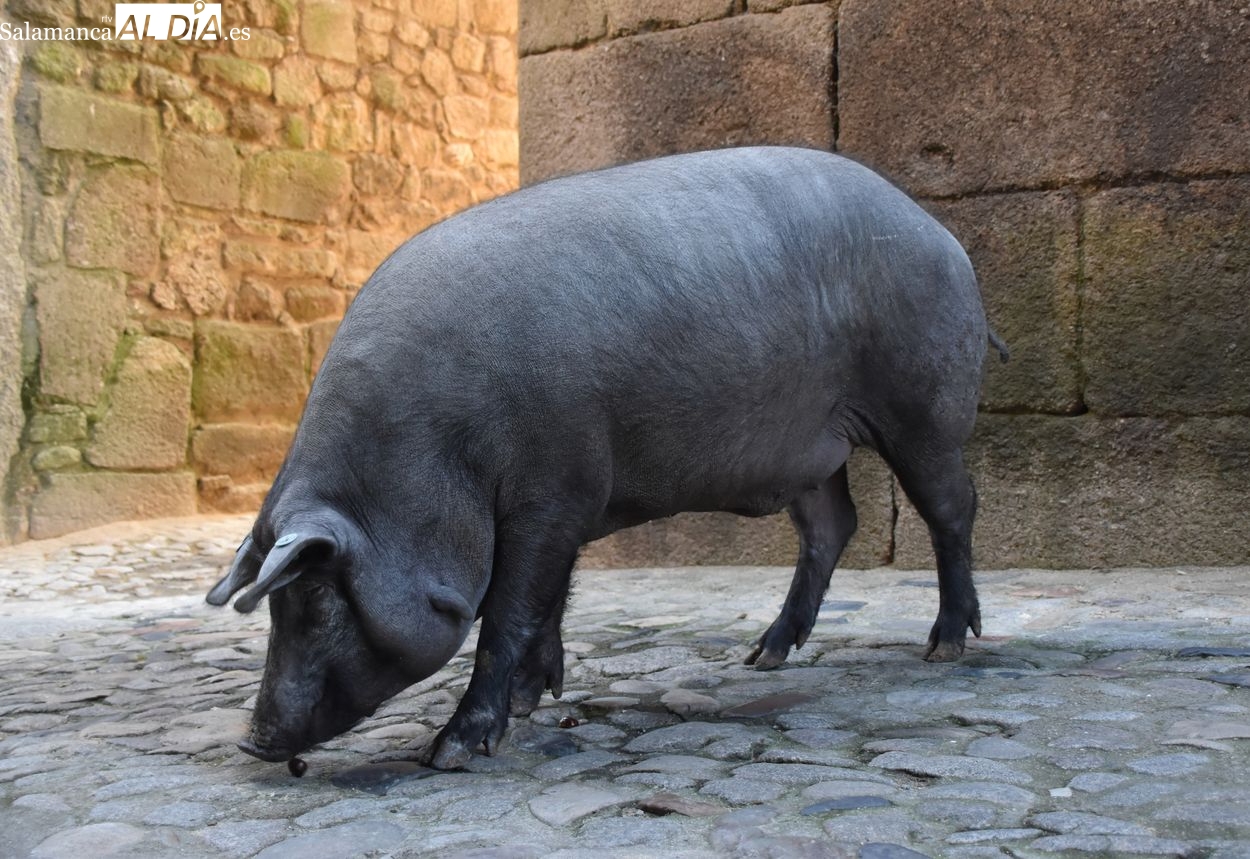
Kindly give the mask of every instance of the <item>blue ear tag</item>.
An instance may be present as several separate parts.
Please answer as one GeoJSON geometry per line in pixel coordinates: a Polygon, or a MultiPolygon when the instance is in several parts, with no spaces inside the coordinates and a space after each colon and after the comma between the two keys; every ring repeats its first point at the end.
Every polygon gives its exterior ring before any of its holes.
{"type": "Polygon", "coordinates": [[[291,532],[281,536],[275,541],[274,546],[277,547],[282,547],[288,545],[293,542],[299,537],[298,533],[291,532]]]}

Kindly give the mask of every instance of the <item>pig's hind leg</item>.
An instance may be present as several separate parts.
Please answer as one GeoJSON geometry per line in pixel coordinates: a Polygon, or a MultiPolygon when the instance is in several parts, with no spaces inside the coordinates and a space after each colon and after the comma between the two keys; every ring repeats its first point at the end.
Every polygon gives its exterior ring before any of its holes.
{"type": "Polygon", "coordinates": [[[775,668],[784,662],[792,648],[802,648],[814,625],[820,605],[838,559],[857,526],[857,516],[849,491],[846,464],[819,486],[800,495],[789,507],[789,512],[800,538],[800,554],[790,589],[780,614],[764,634],[745,662],[759,670],[775,668]]]}
{"type": "Polygon", "coordinates": [[[976,493],[965,468],[961,451],[957,446],[939,455],[928,451],[918,457],[885,454],[903,489],[928,527],[936,559],[940,598],[939,614],[931,630],[924,655],[925,661],[942,662],[956,660],[964,653],[966,634],[969,627],[978,638],[982,632],[979,603],[972,577],[972,532],[976,509],[976,493]]]}

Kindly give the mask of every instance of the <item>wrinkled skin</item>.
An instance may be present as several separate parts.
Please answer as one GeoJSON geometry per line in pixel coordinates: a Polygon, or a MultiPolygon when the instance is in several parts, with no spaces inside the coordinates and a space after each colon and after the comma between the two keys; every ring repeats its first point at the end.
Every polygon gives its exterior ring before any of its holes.
{"type": "Polygon", "coordinates": [[[461,767],[478,747],[497,748],[511,714],[529,713],[545,689],[559,695],[563,671],[560,624],[573,563],[582,544],[627,527],[684,511],[726,511],[754,517],[788,509],[802,541],[795,577],[781,612],[747,661],[760,669],[776,667],[807,640],[836,562],[857,525],[844,463],[857,445],[874,448],[888,463],[931,531],[941,602],[924,657],[941,662],[962,654],[967,630],[980,634],[979,608],[970,570],[975,495],[961,450],[972,429],[989,333],[971,266],[955,239],[902,193],[862,166],[830,154],[785,148],[752,148],[679,156],[547,182],[474,208],[418,234],[382,264],[355,300],[322,364],[290,452],[230,573],[208,596],[217,605],[251,584],[234,605],[247,612],[268,595],[274,629],[250,738],[240,747],[264,759],[283,760],[350,727],[398,691],[436,671],[457,651],[476,616],[482,620],[473,674],[459,706],[429,753],[434,767],[461,767]]]}

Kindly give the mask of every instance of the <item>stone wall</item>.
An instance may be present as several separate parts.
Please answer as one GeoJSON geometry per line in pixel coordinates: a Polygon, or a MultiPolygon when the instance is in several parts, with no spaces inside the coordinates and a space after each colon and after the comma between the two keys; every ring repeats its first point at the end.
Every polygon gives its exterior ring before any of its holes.
{"type": "MultiPolygon", "coordinates": [[[[44,537],[113,520],[256,508],[282,460],[313,374],[345,308],[377,263],[407,237],[441,218],[517,184],[515,0],[234,0],[223,4],[224,28],[249,27],[250,39],[218,42],[9,42],[24,55],[19,78],[12,56],[0,53],[5,92],[16,82],[15,102],[0,125],[0,254],[0,461],[7,463],[6,538],[44,537]],[[8,423],[20,388],[21,449],[12,457],[8,423]],[[19,230],[21,256],[14,256],[6,229],[19,230]],[[6,140],[15,141],[19,164],[12,165],[6,140]],[[20,213],[8,185],[20,184],[20,213]]],[[[4,15],[12,24],[96,26],[114,7],[103,0],[10,0],[4,15]]]]}
{"type": "MultiPolygon", "coordinates": [[[[981,566],[1075,567],[1246,563],[1250,558],[1250,103],[1250,14],[1241,5],[1207,1],[1180,5],[1122,0],[1094,4],[907,0],[848,0],[815,3],[787,0],[522,0],[519,36],[522,181],[672,152],[750,143],[796,144],[843,152],[880,170],[915,195],[965,243],[978,271],[990,319],[1013,349],[1011,364],[990,366],[969,459],[981,492],[975,549],[981,566]]],[[[588,552],[588,563],[791,562],[795,545],[786,521],[685,517],[612,537],[588,552]]],[[[927,534],[878,458],[857,452],[851,472],[862,525],[847,563],[931,566],[927,534]]]]}

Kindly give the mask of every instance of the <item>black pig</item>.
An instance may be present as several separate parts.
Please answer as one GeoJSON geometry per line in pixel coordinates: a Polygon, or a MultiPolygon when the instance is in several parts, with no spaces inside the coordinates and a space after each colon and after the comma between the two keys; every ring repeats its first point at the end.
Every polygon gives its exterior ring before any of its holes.
{"type": "Polygon", "coordinates": [[[545,688],[559,696],[563,671],[560,623],[575,557],[583,544],[623,528],[684,511],[726,511],[756,517],[788,508],[801,537],[801,553],[786,604],[747,662],[774,668],[807,639],[837,559],[857,525],[844,465],[854,446],[870,446],[886,460],[931,530],[941,599],[925,658],[946,661],[962,654],[967,628],[980,635],[979,607],[971,576],[971,535],[976,497],[960,452],[973,427],[989,333],[972,267],[957,240],[902,193],[863,166],[832,154],[791,148],[743,148],[676,156],[549,181],[475,207],[420,233],[383,262],[353,302],[321,366],[286,461],[230,571],[207,596],[217,606],[254,581],[234,607],[247,613],[268,594],[273,631],[246,752],[280,761],[349,728],[392,695],[436,671],[455,654],[477,616],[482,624],[471,683],[431,753],[436,768],[460,767],[480,744],[493,753],[512,713],[529,713],[545,688]]]}

